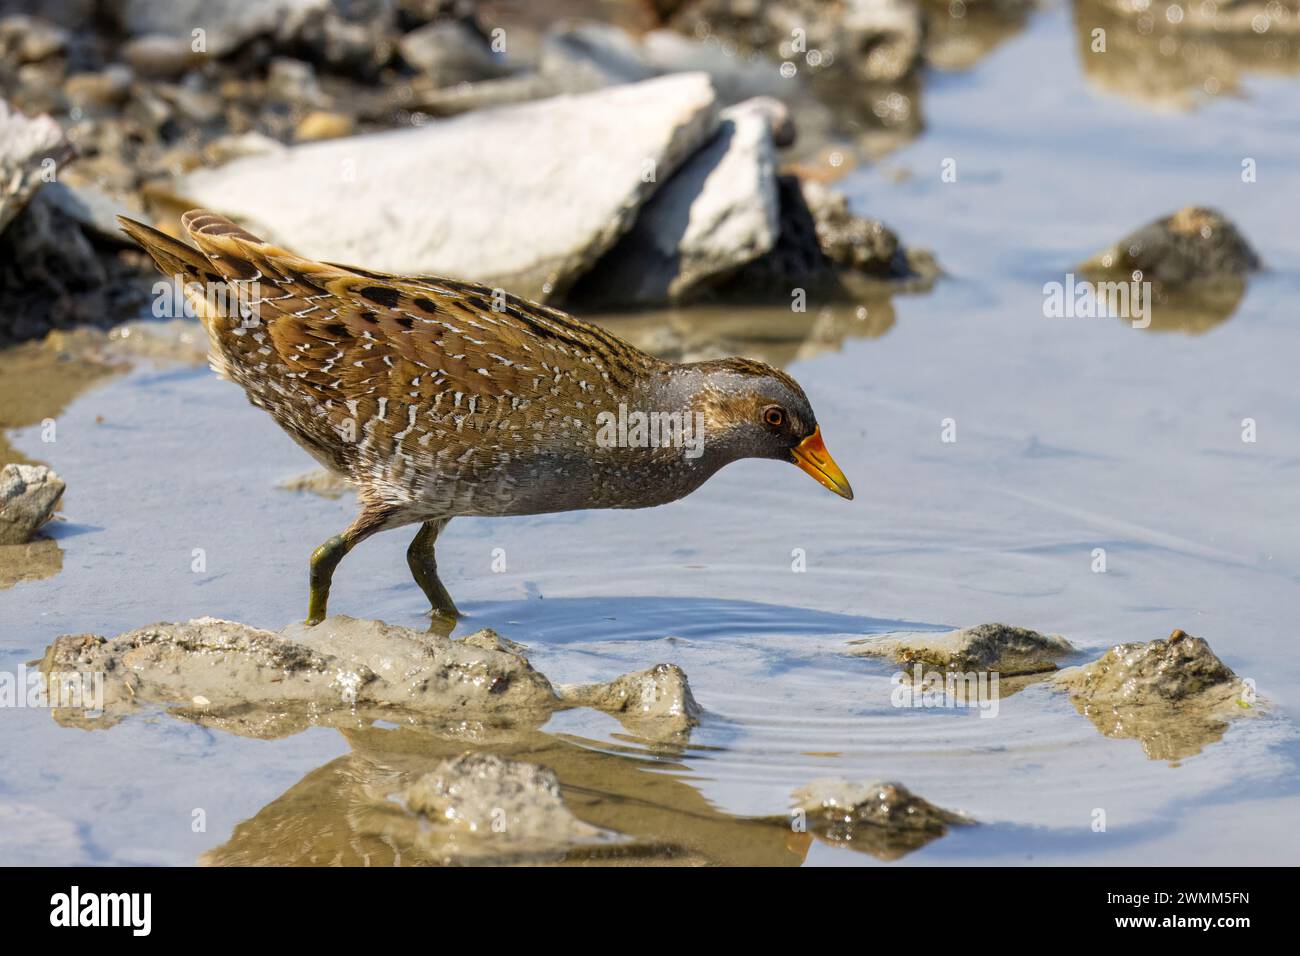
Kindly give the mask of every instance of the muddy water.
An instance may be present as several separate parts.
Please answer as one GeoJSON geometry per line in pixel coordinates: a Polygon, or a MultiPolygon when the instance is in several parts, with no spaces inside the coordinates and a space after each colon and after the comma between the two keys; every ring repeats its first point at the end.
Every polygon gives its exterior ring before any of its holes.
{"type": "MultiPolygon", "coordinates": [[[[277,740],[238,739],[157,713],[96,732],[59,728],[45,711],[11,709],[0,720],[0,857],[16,862],[290,861],[306,837],[336,862],[391,862],[401,855],[349,836],[351,789],[402,766],[475,747],[551,765],[582,818],[640,838],[646,859],[864,866],[880,858],[750,821],[788,808],[790,792],[814,778],[897,779],[932,802],[979,819],[903,857],[903,862],[1280,863],[1300,855],[1294,722],[1300,715],[1300,667],[1293,649],[1294,611],[1300,604],[1300,409],[1295,400],[1296,323],[1300,118],[1294,78],[1264,70],[1240,77],[1241,99],[1211,99],[1192,113],[1160,112],[1086,80],[1070,9],[1044,10],[967,74],[934,76],[924,93],[928,132],[881,168],[855,171],[843,183],[858,203],[916,244],[931,245],[951,277],[932,292],[852,315],[710,314],[610,321],[669,354],[703,354],[736,346],[787,364],[813,397],[827,441],[859,495],[848,504],[786,465],[759,461],[731,466],[689,499],[655,511],[452,522],[439,550],[446,583],[469,616],[461,631],[488,625],[527,645],[533,663],[557,683],[603,680],[666,660],[682,666],[706,715],[687,740],[643,741],[606,714],[576,709],[509,736],[463,727],[427,737],[408,727],[345,734],[321,728],[277,740]],[[996,619],[1065,635],[1089,656],[1114,643],[1163,637],[1177,626],[1204,638],[1239,675],[1253,678],[1272,707],[1176,765],[1147,758],[1138,742],[1105,738],[1064,699],[1040,683],[1001,701],[995,718],[964,710],[892,707],[891,664],[843,654],[846,641],[881,632],[960,626],[996,619]],[[1044,319],[1042,285],[1135,226],[1191,202],[1218,206],[1236,221],[1270,267],[1223,320],[1182,330],[1175,319],[1138,331],[1116,319],[1044,319]],[[1258,183],[1240,182],[1244,156],[1257,160],[1258,183]],[[940,182],[943,159],[957,159],[958,182],[940,182]],[[1258,441],[1241,442],[1245,417],[1256,419],[1258,441]],[[953,419],[957,441],[941,442],[944,419],[953,419]],[[1094,573],[1096,548],[1106,549],[1106,573],[1094,573]]],[[[43,445],[35,425],[10,433],[19,451],[53,465],[69,483],[57,539],[64,553],[62,573],[0,594],[0,669],[19,670],[61,632],[117,633],[150,621],[216,615],[276,629],[304,612],[306,554],[350,519],[350,503],[274,489],[311,463],[259,410],[201,368],[140,368],[79,398],[59,418],[58,442],[43,445]]],[[[404,533],[370,540],[340,567],[331,609],[415,626],[425,605],[404,569],[404,533]]]]}

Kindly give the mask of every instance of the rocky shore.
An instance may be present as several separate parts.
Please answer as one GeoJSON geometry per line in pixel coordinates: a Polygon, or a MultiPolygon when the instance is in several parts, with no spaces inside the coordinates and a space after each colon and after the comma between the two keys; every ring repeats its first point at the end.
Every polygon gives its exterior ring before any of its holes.
{"type": "Polygon", "coordinates": [[[915,99],[925,13],[907,0],[799,10],[811,26],[796,50],[778,41],[790,13],[787,4],[688,4],[665,18],[631,2],[612,21],[523,18],[500,26],[491,11],[467,2],[261,0],[242,6],[122,0],[97,6],[73,1],[0,19],[0,121],[5,194],[0,200],[0,257],[9,263],[0,294],[0,341],[20,340],[76,324],[112,324],[143,308],[150,298],[147,263],[121,240],[113,216],[124,213],[175,227],[176,213],[195,204],[211,207],[306,255],[397,272],[448,274],[577,308],[639,308],[708,300],[789,302],[796,290],[825,302],[860,297],[862,279],[880,295],[926,287],[939,273],[929,255],[911,250],[884,224],[863,216],[823,184],[871,151],[843,133],[863,128],[860,119],[834,115],[844,99],[825,90],[819,78],[833,62],[849,63],[872,103],[915,99]]]}
{"type": "MultiPolygon", "coordinates": [[[[178,719],[244,737],[272,740],[323,725],[340,730],[353,746],[344,778],[324,767],[282,798],[299,803],[298,790],[319,777],[330,806],[294,818],[293,828],[319,828],[319,846],[305,839],[286,840],[270,822],[286,813],[273,804],[207,857],[209,864],[320,862],[340,841],[325,831],[342,826],[359,843],[379,842],[409,861],[441,864],[650,861],[736,862],[738,850],[722,851],[717,827],[735,829],[752,861],[797,863],[813,839],[892,861],[975,821],[965,814],[937,807],[900,784],[820,779],[794,791],[788,813],[728,818],[709,810],[710,819],[666,829],[643,812],[630,814],[617,795],[627,772],[583,749],[572,750],[539,730],[555,712],[588,707],[614,716],[632,737],[660,754],[678,753],[701,722],[715,719],[695,699],[683,670],[666,663],[597,684],[558,687],[532,667],[523,647],[487,629],[457,639],[339,615],[315,627],[293,624],[276,633],[213,618],[152,625],[109,639],[93,635],[65,635],[50,645],[39,665],[49,687],[60,687],[64,675],[100,674],[99,694],[52,710],[58,723],[87,730],[105,729],[133,715],[163,709],[178,719]]],[[[1177,630],[1167,641],[1118,645],[1093,662],[1057,672],[1055,661],[1074,652],[1067,641],[1022,628],[989,624],[943,634],[893,635],[849,647],[944,669],[1008,669],[1008,677],[1034,675],[1060,691],[1107,737],[1137,738],[1151,758],[1176,762],[1221,739],[1231,720],[1257,711],[1255,693],[1215,656],[1204,641],[1177,630]]],[[[672,816],[699,795],[667,785],[662,813],[672,816]]]]}

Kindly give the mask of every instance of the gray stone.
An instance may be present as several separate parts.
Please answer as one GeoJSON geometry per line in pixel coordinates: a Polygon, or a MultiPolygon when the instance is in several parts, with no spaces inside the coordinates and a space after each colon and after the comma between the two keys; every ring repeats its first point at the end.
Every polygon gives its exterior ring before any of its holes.
{"type": "Polygon", "coordinates": [[[0,469],[0,545],[24,544],[31,541],[36,532],[51,518],[65,489],[65,484],[60,477],[45,465],[9,464],[0,469]]]}
{"type": "Polygon", "coordinates": [[[651,305],[688,300],[775,247],[779,225],[779,210],[775,174],[776,163],[768,113],[760,106],[741,106],[725,111],[717,133],[648,201],[630,232],[603,258],[574,295],[586,303],[651,305]]]}
{"type": "Polygon", "coordinates": [[[398,43],[398,49],[403,59],[412,67],[430,77],[436,86],[447,86],[499,77],[511,71],[504,57],[493,52],[484,38],[462,21],[437,21],[425,25],[403,36],[398,43]]]}
{"type": "Polygon", "coordinates": [[[1060,635],[1045,635],[1029,629],[994,623],[947,632],[935,633],[920,632],[888,635],[851,642],[852,654],[889,657],[901,665],[920,663],[951,671],[966,672],[978,671],[996,672],[1003,676],[1014,676],[1055,670],[1057,660],[1074,652],[1073,646],[1060,635]]]}
{"type": "Polygon", "coordinates": [[[19,14],[0,19],[0,54],[7,60],[21,64],[35,63],[43,61],[64,52],[69,38],[65,30],[44,20],[19,14]]]}
{"type": "Polygon", "coordinates": [[[628,230],[643,204],[716,128],[715,98],[706,75],[686,74],[456,117],[425,127],[296,146],[281,154],[240,159],[219,168],[192,172],[178,179],[174,191],[187,202],[229,214],[263,236],[306,256],[397,273],[443,275],[480,281],[533,298],[548,299],[560,295],[628,230]]]}
{"type": "Polygon", "coordinates": [[[269,97],[295,106],[306,107],[319,107],[327,104],[328,100],[319,87],[314,69],[310,63],[286,57],[280,57],[273,60],[269,66],[267,78],[267,93],[269,97]]]}
{"type": "Polygon", "coordinates": [[[121,57],[137,75],[152,79],[176,79],[201,62],[202,55],[194,52],[190,38],[160,34],[148,34],[128,40],[119,51],[121,57]]]}
{"type": "Polygon", "coordinates": [[[119,15],[125,32],[133,36],[159,34],[195,42],[194,30],[202,30],[204,52],[216,56],[225,55],[253,37],[284,31],[288,32],[311,17],[322,15],[328,6],[328,0],[121,0],[119,15]]]}

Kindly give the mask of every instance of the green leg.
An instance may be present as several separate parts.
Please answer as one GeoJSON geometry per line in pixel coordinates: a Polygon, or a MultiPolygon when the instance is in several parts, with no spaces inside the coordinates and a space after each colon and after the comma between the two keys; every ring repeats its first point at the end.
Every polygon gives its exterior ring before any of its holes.
{"type": "Polygon", "coordinates": [[[412,541],[407,553],[408,564],[416,582],[430,600],[433,617],[453,621],[461,616],[445,587],[438,577],[434,550],[437,538],[450,519],[437,519],[424,522],[420,530],[412,541]]]}
{"type": "Polygon", "coordinates": [[[340,561],[351,549],[355,542],[345,531],[343,534],[333,536],[313,551],[310,561],[310,589],[309,608],[306,625],[314,625],[319,623],[327,616],[327,605],[333,573],[340,561]]]}

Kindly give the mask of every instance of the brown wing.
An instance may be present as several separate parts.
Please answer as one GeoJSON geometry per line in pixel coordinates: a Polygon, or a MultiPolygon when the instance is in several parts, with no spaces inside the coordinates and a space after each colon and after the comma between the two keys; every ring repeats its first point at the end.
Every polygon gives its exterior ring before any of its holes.
{"type": "Polygon", "coordinates": [[[227,310],[223,320],[207,323],[224,354],[224,372],[244,386],[255,403],[265,407],[316,456],[358,477],[412,484],[415,471],[457,472],[467,477],[508,459],[527,441],[535,453],[564,440],[583,413],[616,406],[619,388],[659,362],[605,331],[559,312],[480,285],[431,277],[406,278],[306,259],[267,243],[217,214],[195,209],[181,219],[197,251],[138,224],[125,225],[167,272],[174,263],[239,288],[253,321],[227,310]]]}

